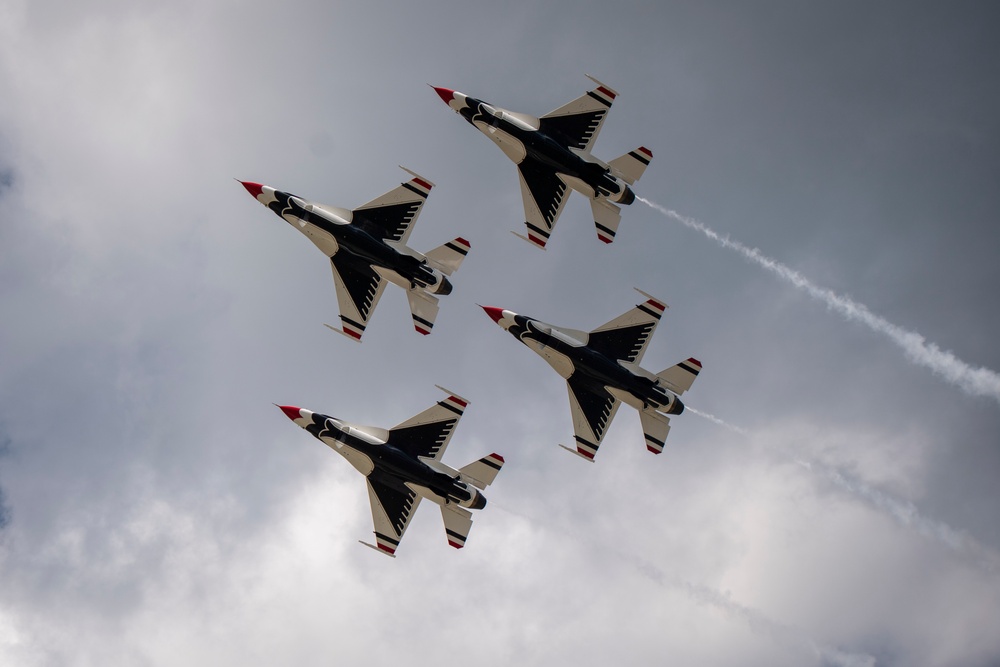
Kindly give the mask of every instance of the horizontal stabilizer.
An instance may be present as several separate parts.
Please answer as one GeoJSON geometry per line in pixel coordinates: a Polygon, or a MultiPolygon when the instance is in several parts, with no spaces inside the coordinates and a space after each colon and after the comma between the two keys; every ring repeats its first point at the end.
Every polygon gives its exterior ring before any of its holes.
{"type": "Polygon", "coordinates": [[[685,361],[675,365],[657,374],[657,379],[660,384],[676,394],[680,395],[690,388],[702,369],[702,364],[696,359],[690,358],[685,361]]]}
{"type": "Polygon", "coordinates": [[[455,548],[461,548],[465,545],[467,538],[472,526],[472,516],[469,511],[457,506],[448,504],[441,506],[442,517],[444,522],[447,538],[450,545],[455,548]]]}
{"type": "Polygon", "coordinates": [[[652,159],[652,152],[647,148],[641,147],[611,161],[610,160],[609,166],[614,174],[624,180],[629,184],[633,184],[640,179],[649,163],[652,159]]]}
{"type": "Polygon", "coordinates": [[[410,307],[415,330],[420,334],[427,335],[431,332],[439,310],[439,304],[438,299],[420,290],[408,290],[407,295],[410,307]]]}
{"type": "Polygon", "coordinates": [[[492,484],[504,463],[503,456],[493,453],[463,467],[459,471],[462,479],[467,482],[480,489],[484,489],[491,484],[492,484]]]}
{"type": "Polygon", "coordinates": [[[453,240],[428,252],[425,256],[430,264],[446,275],[450,275],[457,270],[471,248],[471,244],[466,240],[460,237],[458,237],[453,240]]]}
{"type": "Polygon", "coordinates": [[[670,429],[669,418],[652,410],[640,410],[640,416],[641,426],[643,431],[647,448],[651,453],[658,454],[662,453],[664,447],[665,441],[670,429]]]}
{"type": "Polygon", "coordinates": [[[591,203],[593,214],[598,236],[601,241],[609,244],[613,242],[621,219],[620,208],[604,199],[592,199],[591,203]]]}

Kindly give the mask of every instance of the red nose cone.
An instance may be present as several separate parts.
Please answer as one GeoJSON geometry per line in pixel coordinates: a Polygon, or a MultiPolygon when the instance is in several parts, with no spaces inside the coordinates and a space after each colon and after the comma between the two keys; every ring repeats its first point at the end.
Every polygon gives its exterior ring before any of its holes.
{"type": "Polygon", "coordinates": [[[294,421],[300,417],[300,408],[293,406],[278,406],[285,414],[288,418],[294,421]]]}
{"type": "Polygon", "coordinates": [[[261,194],[263,186],[260,184],[253,182],[246,182],[240,181],[247,191],[256,199],[261,194]]]}
{"type": "Polygon", "coordinates": [[[501,308],[481,306],[486,313],[490,316],[493,321],[499,324],[500,321],[503,317],[503,312],[501,308]]]}
{"type": "Polygon", "coordinates": [[[445,103],[450,105],[450,101],[454,98],[454,91],[450,89],[438,87],[433,87],[439,96],[445,103]]]}

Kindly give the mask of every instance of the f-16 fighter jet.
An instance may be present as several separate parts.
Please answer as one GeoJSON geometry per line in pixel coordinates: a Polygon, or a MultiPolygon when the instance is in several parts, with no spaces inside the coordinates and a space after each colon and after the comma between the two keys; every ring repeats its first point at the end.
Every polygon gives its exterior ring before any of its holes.
{"type": "Polygon", "coordinates": [[[630,205],[636,197],[629,186],[639,180],[653,156],[649,148],[641,147],[606,163],[593,156],[591,150],[608,111],[617,95],[615,91],[588,75],[598,86],[575,100],[539,118],[493,106],[483,101],[446,88],[433,87],[442,100],[500,147],[503,152],[518,165],[528,236],[517,235],[540,248],[544,248],[563,209],[570,187],[590,198],[598,238],[605,243],[613,242],[620,222],[620,207],[615,204],[630,205]]]}
{"type": "Polygon", "coordinates": [[[459,237],[423,255],[409,248],[406,244],[423,204],[433,186],[431,182],[404,168],[413,178],[396,188],[358,208],[350,210],[311,202],[295,195],[253,182],[240,182],[252,196],[309,238],[331,260],[343,329],[326,326],[355,340],[360,340],[388,281],[403,287],[406,291],[416,332],[426,335],[430,333],[439,309],[437,295],[448,295],[453,287],[447,277],[457,270],[470,248],[469,242],[459,237]]]}
{"type": "Polygon", "coordinates": [[[440,387],[449,396],[428,409],[390,429],[359,425],[293,406],[278,406],[291,420],[344,457],[366,477],[377,545],[362,543],[385,554],[393,556],[421,499],[426,498],[440,505],[449,544],[457,549],[464,546],[472,524],[472,514],[467,509],[483,509],[487,500],[479,490],[491,485],[504,463],[503,456],[493,453],[456,471],[440,461],[468,401],[440,387]]]}
{"type": "Polygon", "coordinates": [[[679,396],[689,389],[703,366],[693,357],[653,375],[638,365],[666,306],[663,302],[640,291],[648,300],[590,332],[561,328],[500,308],[482,307],[494,321],[546,360],[568,383],[569,397],[575,433],[576,449],[564,448],[592,462],[602,440],[621,403],[624,402],[638,409],[648,451],[660,454],[670,428],[669,416],[681,414],[685,408],[679,396]]]}

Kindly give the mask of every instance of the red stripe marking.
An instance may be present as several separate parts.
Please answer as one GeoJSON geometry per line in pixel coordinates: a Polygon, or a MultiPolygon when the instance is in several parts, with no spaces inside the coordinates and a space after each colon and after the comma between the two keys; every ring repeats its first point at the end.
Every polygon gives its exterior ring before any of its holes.
{"type": "Polygon", "coordinates": [[[578,448],[578,452],[586,456],[586,457],[590,459],[594,459],[594,455],[579,447],[578,448]]]}
{"type": "Polygon", "coordinates": [[[612,243],[613,239],[603,235],[599,233],[598,235],[600,240],[605,243],[608,244],[612,243]]]}
{"type": "Polygon", "coordinates": [[[423,335],[429,335],[430,331],[431,330],[426,330],[417,325],[415,325],[415,330],[419,333],[423,335]]]}
{"type": "Polygon", "coordinates": [[[455,402],[464,408],[467,407],[468,403],[467,401],[463,401],[463,400],[455,396],[451,395],[449,399],[455,402]]]}
{"type": "Polygon", "coordinates": [[[651,305],[657,309],[662,312],[665,311],[665,306],[653,300],[649,300],[645,303],[651,305]]]}
{"type": "Polygon", "coordinates": [[[378,548],[389,553],[390,554],[394,554],[394,549],[382,544],[383,543],[378,542],[377,544],[378,548]]]}
{"type": "Polygon", "coordinates": [[[426,182],[419,178],[415,178],[411,181],[428,190],[432,190],[432,184],[426,182]]]}
{"type": "Polygon", "coordinates": [[[643,146],[638,149],[641,152],[647,155],[651,158],[653,155],[651,151],[647,148],[643,146]]]}
{"type": "Polygon", "coordinates": [[[600,92],[611,98],[612,100],[615,99],[616,95],[615,93],[609,90],[602,86],[600,86],[596,89],[600,92]]]}
{"type": "Polygon", "coordinates": [[[453,547],[458,549],[463,548],[464,544],[459,544],[450,540],[449,541],[449,545],[453,547]]]}
{"type": "Polygon", "coordinates": [[[471,245],[470,242],[461,237],[457,237],[454,242],[462,244],[467,248],[471,249],[471,245]]]}
{"type": "Polygon", "coordinates": [[[686,360],[694,365],[698,366],[700,369],[702,366],[701,362],[694,358],[690,358],[686,360]]]}
{"type": "Polygon", "coordinates": [[[489,457],[498,460],[502,463],[504,463],[505,459],[500,455],[496,453],[492,453],[489,457]]]}
{"type": "Polygon", "coordinates": [[[545,242],[537,237],[530,233],[529,232],[528,236],[531,241],[542,247],[544,247],[545,246],[545,242]]]}
{"type": "Polygon", "coordinates": [[[655,454],[659,454],[662,453],[662,450],[655,449],[655,448],[649,445],[647,445],[647,449],[651,452],[655,454]]]}

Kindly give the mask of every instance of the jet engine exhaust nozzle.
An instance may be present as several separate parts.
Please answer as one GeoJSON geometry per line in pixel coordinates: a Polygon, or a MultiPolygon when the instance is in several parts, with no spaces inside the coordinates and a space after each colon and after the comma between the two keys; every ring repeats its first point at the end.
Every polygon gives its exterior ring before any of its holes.
{"type": "Polygon", "coordinates": [[[628,205],[632,204],[635,200],[635,195],[631,188],[626,185],[617,202],[623,205],[628,205]]]}
{"type": "Polygon", "coordinates": [[[685,408],[684,404],[679,398],[675,398],[669,410],[668,409],[668,414],[674,415],[678,415],[683,413],[685,408]]]}
{"type": "Polygon", "coordinates": [[[447,295],[452,294],[453,286],[447,277],[442,276],[441,281],[437,285],[434,290],[434,294],[447,295]]]}
{"type": "Polygon", "coordinates": [[[485,496],[480,492],[477,489],[473,498],[469,506],[472,510],[473,509],[479,510],[484,508],[487,504],[487,500],[485,496]]]}

